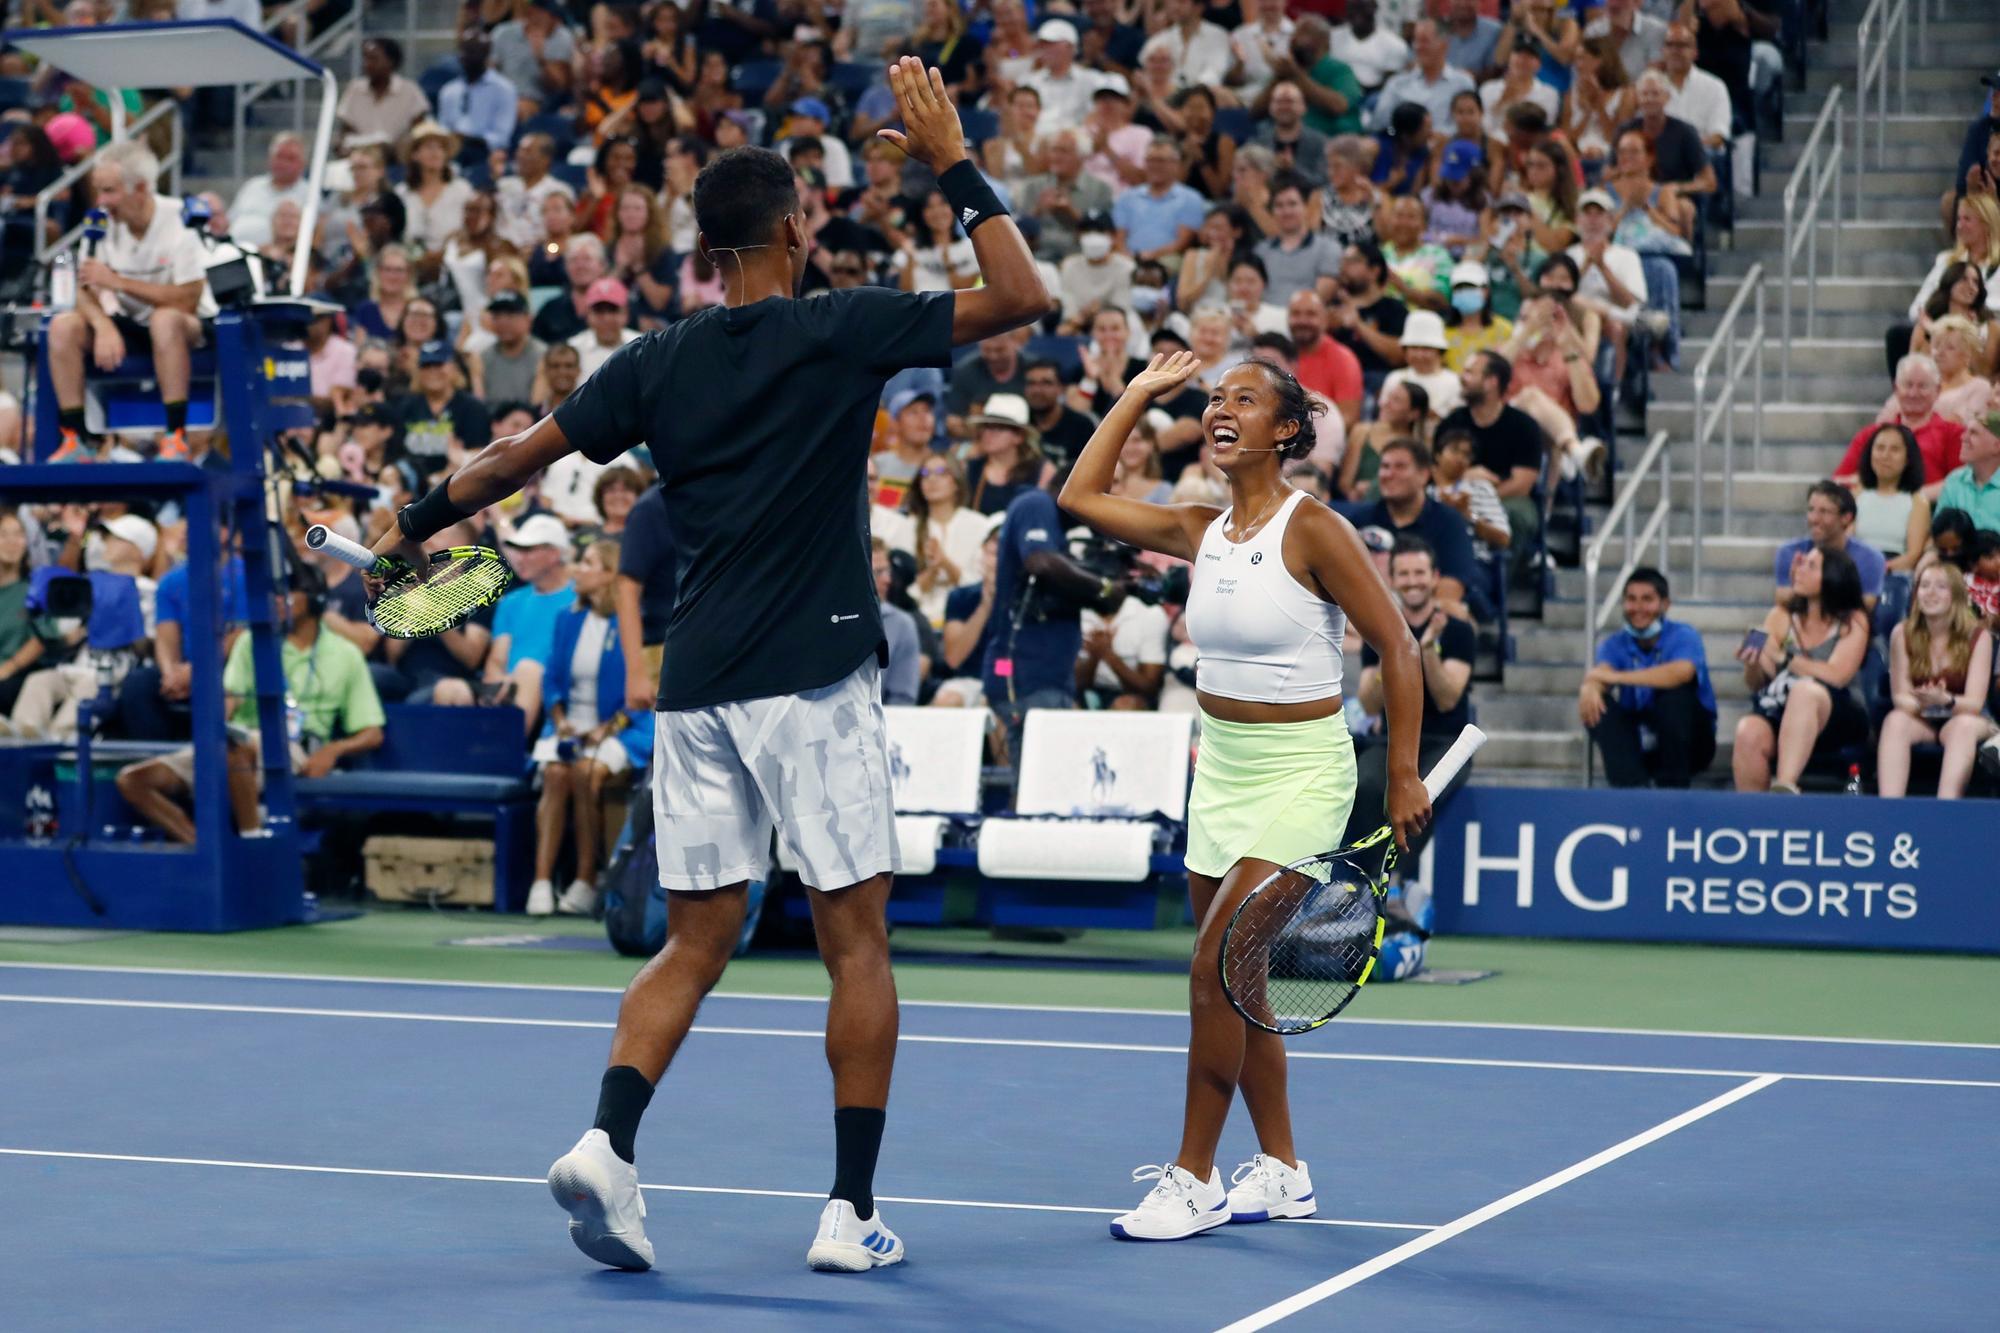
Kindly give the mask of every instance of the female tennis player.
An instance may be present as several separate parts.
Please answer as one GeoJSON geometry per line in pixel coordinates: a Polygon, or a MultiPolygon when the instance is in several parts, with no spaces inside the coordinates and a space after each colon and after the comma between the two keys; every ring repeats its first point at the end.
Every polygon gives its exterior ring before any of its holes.
{"type": "Polygon", "coordinates": [[[1135,1170],[1133,1179],[1158,1181],[1137,1208],[1110,1223],[1114,1237],[1139,1240],[1178,1240],[1226,1223],[1311,1216],[1318,1207],[1306,1165],[1295,1156],[1282,1038],[1250,1026],[1228,1003],[1219,976],[1220,940],[1245,893],[1284,866],[1339,845],[1355,795],[1355,762],[1342,711],[1342,644],[1349,615],[1383,660],[1389,739],[1387,813],[1401,847],[1427,824],[1432,810],[1417,769],[1422,677],[1418,648],[1354,528],[1283,479],[1282,462],[1313,450],[1317,406],[1291,373],[1258,360],[1228,369],[1210,393],[1202,423],[1215,465],[1229,479],[1230,505],[1158,505],[1110,494],[1120,447],[1154,399],[1178,393],[1201,363],[1186,352],[1152,359],[1104,417],[1063,488],[1059,504],[1102,534],[1193,563],[1186,617],[1196,648],[1201,741],[1190,802],[1186,863],[1198,935],[1191,967],[1191,1027],[1183,1137],[1174,1161],[1135,1170]],[[1239,1082],[1262,1150],[1224,1185],[1213,1155],[1239,1082]]]}

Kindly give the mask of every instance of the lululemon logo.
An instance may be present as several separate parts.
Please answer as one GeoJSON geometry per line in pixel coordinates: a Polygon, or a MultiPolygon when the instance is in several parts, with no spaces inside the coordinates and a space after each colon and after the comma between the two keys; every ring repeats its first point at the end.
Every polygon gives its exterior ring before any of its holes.
{"type": "Polygon", "coordinates": [[[1263,552],[1259,551],[1253,553],[1249,562],[1254,566],[1260,564],[1263,557],[1263,552]]]}

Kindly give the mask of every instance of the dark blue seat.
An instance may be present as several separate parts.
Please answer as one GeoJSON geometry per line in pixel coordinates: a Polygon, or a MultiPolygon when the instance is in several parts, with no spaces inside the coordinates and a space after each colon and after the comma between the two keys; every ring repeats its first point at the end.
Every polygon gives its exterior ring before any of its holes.
{"type": "Polygon", "coordinates": [[[761,105],[765,95],[776,81],[782,70],[782,62],[773,59],[745,60],[732,71],[731,82],[732,88],[742,96],[746,104],[753,106],[761,105]]]}
{"type": "Polygon", "coordinates": [[[828,82],[840,91],[851,107],[873,86],[885,78],[882,66],[857,62],[843,62],[834,64],[828,74],[828,82]]]}
{"type": "Polygon", "coordinates": [[[1082,352],[1087,340],[1080,337],[1060,335],[1037,335],[1030,338],[1022,354],[1029,360],[1046,360],[1056,364],[1065,383],[1073,383],[1080,377],[1082,368],[1082,352]]]}
{"type": "Polygon", "coordinates": [[[436,60],[420,74],[417,81],[431,107],[436,108],[442,91],[449,83],[461,77],[462,69],[455,54],[448,54],[436,60]]]}
{"type": "Polygon", "coordinates": [[[518,125],[514,141],[516,146],[525,135],[536,133],[547,134],[555,141],[556,149],[555,156],[558,161],[562,160],[574,145],[577,138],[574,119],[566,114],[555,112],[543,112],[527,118],[518,125]]]}
{"type": "Polygon", "coordinates": [[[967,108],[960,111],[961,125],[968,142],[977,146],[996,136],[999,131],[999,116],[992,111],[976,108],[967,108]]]}
{"type": "Polygon", "coordinates": [[[1254,121],[1246,107],[1218,108],[1215,114],[1215,130],[1240,145],[1249,141],[1254,133],[1254,121]]]}

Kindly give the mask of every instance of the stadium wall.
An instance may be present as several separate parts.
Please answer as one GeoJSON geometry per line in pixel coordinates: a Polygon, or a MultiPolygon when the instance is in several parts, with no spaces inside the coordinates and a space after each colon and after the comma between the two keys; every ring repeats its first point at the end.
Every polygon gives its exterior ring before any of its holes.
{"type": "Polygon", "coordinates": [[[1668,941],[2000,953],[2000,823],[1983,803],[1642,790],[1517,790],[1471,787],[1449,802],[1423,863],[1440,933],[1641,941],[1668,941]]]}

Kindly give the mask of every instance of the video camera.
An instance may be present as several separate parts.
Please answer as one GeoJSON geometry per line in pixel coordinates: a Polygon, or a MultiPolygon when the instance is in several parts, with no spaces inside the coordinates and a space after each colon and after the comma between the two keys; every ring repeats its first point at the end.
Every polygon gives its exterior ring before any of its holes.
{"type": "Polygon", "coordinates": [[[1126,543],[1093,532],[1079,538],[1072,538],[1069,549],[1072,557],[1101,577],[1109,578],[1122,587],[1128,595],[1146,605],[1185,604],[1189,588],[1188,570],[1184,565],[1162,571],[1141,562],[1138,549],[1126,543]]]}

